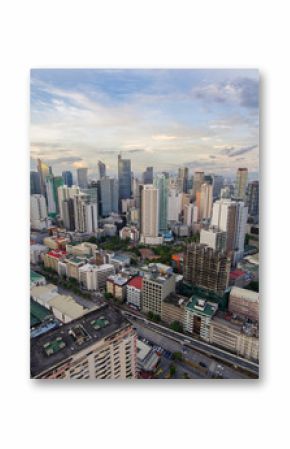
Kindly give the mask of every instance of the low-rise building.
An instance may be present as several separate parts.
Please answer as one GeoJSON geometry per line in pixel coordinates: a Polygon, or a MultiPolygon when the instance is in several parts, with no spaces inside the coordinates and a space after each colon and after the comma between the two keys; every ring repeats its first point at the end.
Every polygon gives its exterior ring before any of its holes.
{"type": "Polygon", "coordinates": [[[66,251],[61,250],[57,249],[58,250],[52,250],[45,254],[43,258],[44,265],[46,268],[50,268],[55,271],[58,272],[58,265],[59,261],[63,261],[66,257],[67,255],[66,251]]]}
{"type": "Polygon", "coordinates": [[[163,276],[157,271],[149,271],[144,273],[142,289],[142,309],[145,313],[152,312],[160,316],[161,318],[162,304],[163,300],[171,293],[175,291],[175,276],[172,274],[167,274],[163,276]]]}
{"type": "Polygon", "coordinates": [[[171,325],[174,321],[178,321],[183,327],[185,316],[185,307],[188,301],[188,298],[184,296],[175,293],[171,293],[162,303],[161,314],[161,319],[165,324],[171,325]]]}
{"type": "Polygon", "coordinates": [[[249,318],[252,320],[259,321],[259,293],[250,290],[237,287],[232,287],[229,297],[229,303],[228,307],[228,311],[241,317],[249,318]]]}
{"type": "Polygon", "coordinates": [[[136,308],[141,309],[142,288],[143,278],[140,276],[136,276],[129,280],[129,281],[127,285],[127,303],[136,307],[136,308]]]}
{"type": "Polygon", "coordinates": [[[50,249],[46,246],[41,244],[34,244],[30,245],[30,262],[33,264],[38,264],[42,262],[44,254],[46,254],[49,250],[50,249]]]}
{"type": "Polygon", "coordinates": [[[186,305],[185,310],[184,328],[187,332],[196,334],[206,341],[209,341],[209,329],[210,323],[218,308],[218,304],[210,302],[193,295],[186,305]]]}
{"type": "Polygon", "coordinates": [[[140,237],[140,234],[138,230],[135,226],[126,227],[128,226],[124,227],[119,231],[119,233],[120,239],[125,240],[125,239],[129,239],[133,242],[138,242],[140,237]]]}
{"type": "Polygon", "coordinates": [[[139,373],[142,372],[151,373],[155,370],[158,363],[160,359],[160,356],[155,352],[151,346],[145,343],[139,339],[137,339],[137,370],[139,373]]]}
{"type": "Polygon", "coordinates": [[[44,285],[46,284],[46,280],[44,276],[40,275],[40,274],[30,270],[30,288],[31,288],[35,286],[44,285]]]}
{"type": "Polygon", "coordinates": [[[98,248],[98,246],[92,243],[88,242],[83,242],[79,244],[71,244],[71,243],[66,245],[66,250],[68,254],[71,254],[78,257],[84,257],[82,258],[90,257],[94,257],[96,252],[98,248]]]}
{"type": "Polygon", "coordinates": [[[88,263],[79,268],[79,279],[81,286],[89,290],[99,290],[105,287],[107,278],[115,273],[114,265],[110,264],[94,265],[88,263]]]}
{"type": "Polygon", "coordinates": [[[69,239],[65,237],[49,236],[50,237],[45,237],[43,240],[44,245],[45,245],[52,250],[56,250],[58,249],[65,250],[66,244],[69,243],[69,239]]]}
{"type": "Polygon", "coordinates": [[[129,278],[121,276],[122,275],[112,275],[107,278],[106,285],[106,289],[108,294],[109,293],[116,299],[121,302],[125,302],[124,301],[126,297],[127,284],[129,280],[129,278]]]}

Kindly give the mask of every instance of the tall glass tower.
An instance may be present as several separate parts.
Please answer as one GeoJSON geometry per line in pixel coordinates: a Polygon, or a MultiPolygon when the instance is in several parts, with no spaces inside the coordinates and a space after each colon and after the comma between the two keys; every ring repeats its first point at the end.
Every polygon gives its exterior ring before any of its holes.
{"type": "Polygon", "coordinates": [[[154,182],[154,186],[158,189],[159,193],[159,232],[165,232],[167,229],[168,201],[168,177],[164,174],[158,174],[155,179],[154,182]]]}
{"type": "Polygon", "coordinates": [[[118,155],[118,169],[119,191],[119,201],[120,203],[122,199],[127,199],[131,197],[131,160],[129,159],[122,159],[122,155],[118,155]]]}

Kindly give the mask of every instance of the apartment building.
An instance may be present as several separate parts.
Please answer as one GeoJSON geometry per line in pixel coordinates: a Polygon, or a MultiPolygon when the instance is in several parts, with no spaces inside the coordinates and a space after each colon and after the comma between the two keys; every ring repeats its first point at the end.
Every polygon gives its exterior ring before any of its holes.
{"type": "Polygon", "coordinates": [[[175,276],[170,273],[163,276],[156,270],[150,272],[144,273],[142,291],[142,309],[146,314],[150,311],[161,316],[162,308],[162,303],[165,298],[171,293],[175,291],[175,276]]]}
{"type": "Polygon", "coordinates": [[[129,278],[119,275],[112,275],[107,278],[106,283],[106,289],[107,293],[110,293],[113,297],[123,303],[126,297],[127,285],[129,278]]]}
{"type": "Polygon", "coordinates": [[[242,317],[251,318],[249,319],[259,321],[259,293],[249,290],[237,287],[232,287],[229,297],[229,301],[228,310],[232,313],[242,317]]]}
{"type": "Polygon", "coordinates": [[[135,276],[128,282],[127,287],[127,303],[136,307],[141,310],[141,306],[142,288],[143,278],[140,276],[135,276]]]}
{"type": "Polygon", "coordinates": [[[31,340],[31,377],[39,379],[133,379],[137,376],[136,348],[137,338],[132,326],[122,316],[119,312],[106,305],[99,309],[91,312],[81,318],[57,328],[31,340]]]}
{"type": "Polygon", "coordinates": [[[94,265],[92,264],[88,263],[79,268],[79,280],[81,285],[88,290],[99,290],[106,286],[106,281],[108,277],[115,274],[115,270],[113,265],[111,264],[94,265]]]}
{"type": "Polygon", "coordinates": [[[188,298],[181,295],[175,293],[171,293],[162,303],[161,314],[161,320],[169,325],[176,321],[177,321],[183,325],[184,321],[185,313],[185,307],[188,301],[188,298]]]}

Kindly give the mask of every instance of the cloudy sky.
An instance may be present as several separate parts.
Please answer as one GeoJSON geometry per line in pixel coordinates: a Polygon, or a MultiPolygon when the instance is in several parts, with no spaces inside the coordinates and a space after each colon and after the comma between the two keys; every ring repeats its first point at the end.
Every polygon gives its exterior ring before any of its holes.
{"type": "Polygon", "coordinates": [[[238,167],[247,166],[253,178],[257,176],[259,147],[259,76],[257,70],[151,70],[33,69],[31,73],[31,156],[33,169],[38,157],[51,165],[55,174],[59,174],[64,170],[88,166],[90,175],[95,178],[97,160],[101,160],[107,164],[109,174],[116,173],[118,152],[131,159],[133,172],[139,173],[152,164],[157,171],[175,171],[178,167],[186,165],[193,171],[199,169],[231,176],[238,167]]]}

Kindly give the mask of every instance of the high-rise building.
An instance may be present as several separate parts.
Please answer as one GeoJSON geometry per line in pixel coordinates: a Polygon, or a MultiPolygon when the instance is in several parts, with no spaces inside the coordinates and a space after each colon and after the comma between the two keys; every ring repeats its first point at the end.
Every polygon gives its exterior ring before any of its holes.
{"type": "Polygon", "coordinates": [[[209,229],[201,229],[200,234],[200,242],[201,244],[205,244],[211,248],[215,250],[221,251],[225,251],[226,249],[226,243],[227,233],[223,231],[221,231],[217,228],[210,225],[209,229]]]}
{"type": "Polygon", "coordinates": [[[30,174],[30,193],[31,195],[36,194],[41,194],[41,180],[39,172],[35,171],[31,171],[30,174]]]}
{"type": "Polygon", "coordinates": [[[43,379],[133,379],[137,377],[137,336],[130,323],[116,310],[107,305],[90,312],[79,318],[32,339],[31,340],[31,377],[43,379]]]}
{"type": "Polygon", "coordinates": [[[245,202],[246,199],[246,194],[248,179],[248,169],[246,168],[238,168],[236,176],[235,191],[235,198],[245,202]]]}
{"type": "Polygon", "coordinates": [[[141,209],[141,233],[143,238],[150,237],[158,237],[159,223],[159,190],[152,185],[144,185],[142,190],[141,209]]]}
{"type": "Polygon", "coordinates": [[[177,186],[177,187],[181,193],[182,192],[187,193],[188,189],[188,167],[183,167],[178,169],[177,186]]]}
{"type": "Polygon", "coordinates": [[[49,166],[41,161],[41,159],[38,159],[37,162],[37,169],[40,176],[40,180],[41,192],[42,195],[46,196],[46,186],[45,182],[46,178],[49,174],[49,166]]]}
{"type": "Polygon", "coordinates": [[[201,186],[204,182],[204,172],[198,170],[194,172],[193,183],[192,191],[193,197],[194,200],[196,198],[196,194],[201,191],[201,186]]]}
{"type": "Polygon", "coordinates": [[[157,271],[155,272],[149,272],[144,274],[142,288],[142,310],[146,313],[150,311],[161,316],[162,307],[162,303],[165,298],[169,296],[169,294],[175,291],[175,276],[169,273],[163,276],[157,271]]]}
{"type": "Polygon", "coordinates": [[[226,256],[224,252],[216,251],[206,245],[202,244],[192,243],[193,244],[187,245],[184,257],[184,280],[198,287],[203,288],[221,295],[223,295],[228,286],[230,269],[230,259],[226,256]]]}
{"type": "Polygon", "coordinates": [[[67,187],[71,187],[73,184],[73,176],[71,171],[63,171],[62,174],[63,179],[64,183],[67,187]]]}
{"type": "Polygon", "coordinates": [[[74,206],[74,202],[73,198],[69,198],[62,201],[62,218],[65,229],[69,231],[74,231],[75,229],[75,221],[74,206]]]}
{"type": "Polygon", "coordinates": [[[54,217],[59,213],[58,191],[59,187],[63,186],[63,178],[60,176],[54,176],[50,174],[50,175],[47,176],[45,181],[46,185],[46,191],[48,207],[48,212],[49,216],[54,217]]]}
{"type": "Polygon", "coordinates": [[[158,189],[159,199],[159,232],[161,233],[167,230],[167,226],[168,206],[168,181],[167,177],[163,174],[158,174],[155,179],[154,182],[154,186],[158,189]]]}
{"type": "Polygon", "coordinates": [[[30,196],[30,216],[31,226],[33,229],[40,230],[45,229],[47,226],[47,217],[48,219],[47,208],[45,198],[43,195],[35,194],[30,196]]]}
{"type": "Polygon", "coordinates": [[[86,189],[88,186],[88,168],[78,168],[77,171],[77,180],[78,186],[82,189],[86,189]]]}
{"type": "Polygon", "coordinates": [[[73,186],[73,184],[70,188],[68,185],[63,185],[58,187],[57,192],[58,203],[59,207],[59,211],[61,220],[64,220],[64,214],[63,203],[64,201],[69,199],[73,199],[74,195],[80,193],[80,189],[79,186],[73,186]]]}
{"type": "Polygon", "coordinates": [[[238,260],[242,257],[244,249],[245,230],[248,216],[248,209],[242,201],[234,201],[227,199],[221,199],[214,202],[211,224],[220,230],[227,233],[227,237],[226,250],[228,253],[232,253],[234,261],[238,260]]]}
{"type": "Polygon", "coordinates": [[[106,176],[106,166],[103,162],[99,160],[97,165],[98,167],[98,171],[97,175],[99,181],[100,180],[104,177],[106,176]]]}
{"type": "Polygon", "coordinates": [[[210,219],[212,214],[213,194],[213,186],[205,183],[201,185],[200,192],[200,219],[202,220],[206,220],[210,219]]]}
{"type": "Polygon", "coordinates": [[[177,222],[179,221],[182,208],[182,200],[183,194],[179,192],[177,188],[175,187],[170,187],[168,191],[168,221],[171,222],[177,222]]]}
{"type": "Polygon", "coordinates": [[[119,205],[121,208],[121,200],[123,199],[127,199],[131,197],[131,160],[129,159],[122,159],[122,155],[118,155],[118,169],[119,191],[119,205]]]}
{"type": "Polygon", "coordinates": [[[219,198],[220,198],[221,189],[222,189],[224,183],[224,179],[223,176],[219,175],[212,175],[213,196],[214,201],[215,200],[219,198]]]}
{"type": "Polygon", "coordinates": [[[98,221],[97,204],[90,201],[90,197],[86,194],[81,193],[74,196],[74,206],[75,224],[75,228],[76,232],[87,233],[96,233],[98,226],[98,221]]]}
{"type": "Polygon", "coordinates": [[[143,173],[142,179],[143,181],[143,185],[148,184],[152,185],[153,183],[153,167],[147,167],[145,171],[143,173]]]}
{"type": "Polygon", "coordinates": [[[259,214],[259,181],[254,181],[248,184],[248,194],[247,196],[248,198],[248,209],[249,215],[253,217],[257,217],[259,214]]]}
{"type": "Polygon", "coordinates": [[[118,213],[118,201],[119,195],[118,180],[114,178],[110,178],[107,176],[103,176],[100,181],[100,193],[101,209],[101,213],[103,217],[110,215],[112,213],[118,213]]]}

